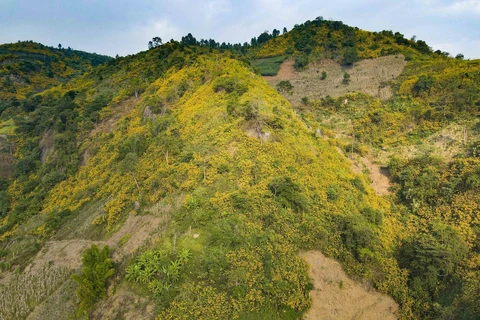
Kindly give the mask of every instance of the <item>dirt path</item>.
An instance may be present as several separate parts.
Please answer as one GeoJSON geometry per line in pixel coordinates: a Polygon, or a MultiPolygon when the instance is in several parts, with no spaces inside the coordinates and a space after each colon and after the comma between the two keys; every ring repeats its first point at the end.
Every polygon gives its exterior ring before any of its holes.
{"type": "Polygon", "coordinates": [[[337,147],[336,148],[337,151],[344,156],[352,163],[352,167],[353,171],[357,174],[362,174],[365,168],[368,170],[368,174],[371,181],[370,187],[379,195],[386,195],[391,194],[389,190],[391,186],[388,170],[379,165],[374,163],[366,157],[361,157],[357,160],[353,159],[345,154],[341,148],[337,147]]]}
{"type": "Polygon", "coordinates": [[[307,251],[300,256],[309,264],[310,268],[309,273],[314,283],[314,288],[310,293],[312,300],[312,307],[304,317],[305,320],[316,320],[320,319],[325,320],[333,319],[338,320],[346,319],[369,320],[392,320],[397,319],[398,306],[392,298],[386,295],[373,291],[368,290],[360,284],[353,281],[345,274],[340,263],[332,259],[325,257],[321,252],[315,251],[307,251]]]}
{"type": "Polygon", "coordinates": [[[365,167],[369,172],[369,176],[372,182],[371,186],[375,191],[379,195],[386,195],[390,194],[389,188],[391,187],[390,183],[388,170],[384,168],[377,164],[372,163],[368,158],[362,156],[361,161],[365,167]]]}

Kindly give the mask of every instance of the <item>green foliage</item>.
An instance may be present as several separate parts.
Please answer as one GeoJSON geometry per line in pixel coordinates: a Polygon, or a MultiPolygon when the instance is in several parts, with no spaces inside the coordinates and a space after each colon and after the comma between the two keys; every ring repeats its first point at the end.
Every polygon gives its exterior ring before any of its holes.
{"type": "Polygon", "coordinates": [[[291,177],[278,177],[271,181],[268,185],[269,190],[273,193],[274,199],[282,206],[286,208],[291,208],[297,211],[302,211],[307,210],[309,205],[306,197],[301,193],[301,189],[299,185],[292,181],[291,177]]]}
{"type": "Polygon", "coordinates": [[[292,85],[290,81],[286,80],[281,80],[277,85],[277,89],[280,93],[284,93],[291,94],[293,93],[294,86],[292,85]]]}
{"type": "Polygon", "coordinates": [[[77,316],[83,315],[87,315],[88,311],[92,308],[96,301],[105,297],[106,295],[106,282],[115,272],[112,259],[110,257],[110,250],[108,246],[103,247],[103,249],[99,249],[96,245],[92,245],[91,248],[87,249],[83,255],[82,260],[83,269],[80,275],[76,274],[72,275],[72,278],[79,286],[76,292],[79,302],[79,306],[77,310],[77,316]]]}
{"type": "Polygon", "coordinates": [[[238,79],[237,79],[233,77],[224,77],[216,79],[216,80],[213,86],[213,90],[218,93],[219,92],[223,91],[229,94],[234,93],[238,95],[239,96],[241,96],[248,91],[248,85],[247,85],[238,79]]]}
{"type": "Polygon", "coordinates": [[[319,79],[324,80],[327,78],[327,72],[326,71],[322,71],[321,76],[322,77],[319,79]]]}
{"type": "Polygon", "coordinates": [[[343,58],[343,64],[349,66],[353,65],[353,64],[359,60],[357,50],[355,47],[351,47],[347,48],[343,58]]]}
{"type": "Polygon", "coordinates": [[[283,55],[285,56],[271,57],[272,58],[255,59],[251,60],[251,64],[254,68],[258,68],[260,70],[260,74],[263,76],[276,76],[279,70],[280,66],[284,61],[287,57],[287,56],[283,55]]]}
{"type": "Polygon", "coordinates": [[[191,254],[189,249],[185,248],[178,251],[172,250],[150,250],[145,252],[140,255],[130,264],[126,270],[126,278],[131,281],[140,283],[146,286],[155,296],[164,296],[170,291],[175,291],[182,276],[183,269],[190,259],[191,254]]]}
{"type": "Polygon", "coordinates": [[[414,85],[413,88],[417,94],[420,94],[426,92],[428,93],[433,86],[435,82],[434,78],[432,76],[428,75],[421,75],[417,81],[414,85]]]}
{"type": "Polygon", "coordinates": [[[295,60],[294,67],[297,71],[305,69],[308,65],[309,61],[308,56],[304,54],[303,54],[295,57],[295,60]]]}
{"type": "Polygon", "coordinates": [[[342,83],[345,84],[349,84],[350,82],[350,74],[346,72],[345,72],[343,76],[343,80],[342,83]]]}

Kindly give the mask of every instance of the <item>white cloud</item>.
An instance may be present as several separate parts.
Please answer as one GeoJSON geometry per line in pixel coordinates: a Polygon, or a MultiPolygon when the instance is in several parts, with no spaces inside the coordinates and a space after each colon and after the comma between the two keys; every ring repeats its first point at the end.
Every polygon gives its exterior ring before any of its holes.
{"type": "Polygon", "coordinates": [[[460,0],[458,1],[453,1],[452,3],[442,6],[440,6],[439,11],[440,11],[447,14],[465,14],[469,15],[471,14],[480,15],[480,0],[460,0]]]}

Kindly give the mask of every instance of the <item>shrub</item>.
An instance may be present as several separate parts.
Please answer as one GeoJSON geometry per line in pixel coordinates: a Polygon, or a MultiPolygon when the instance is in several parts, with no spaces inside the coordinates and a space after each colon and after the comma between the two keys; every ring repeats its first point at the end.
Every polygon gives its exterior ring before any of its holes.
{"type": "Polygon", "coordinates": [[[423,92],[428,92],[432,88],[435,81],[433,77],[429,75],[428,76],[424,75],[421,75],[415,84],[414,83],[413,89],[417,95],[423,92]]]}
{"type": "Polygon", "coordinates": [[[308,65],[309,62],[308,57],[307,55],[300,55],[296,57],[295,58],[294,68],[297,70],[301,70],[305,69],[308,65]]]}
{"type": "Polygon", "coordinates": [[[273,193],[275,199],[278,203],[284,207],[293,209],[297,211],[302,211],[307,210],[309,205],[307,199],[301,192],[300,186],[292,181],[290,177],[278,177],[273,180],[268,186],[269,190],[273,193]]]}
{"type": "Polygon", "coordinates": [[[343,78],[343,84],[349,84],[350,80],[350,74],[346,72],[345,71],[343,78]]]}
{"type": "Polygon", "coordinates": [[[238,94],[240,96],[247,92],[248,90],[248,86],[243,82],[236,78],[230,77],[221,77],[216,80],[213,85],[213,90],[217,93],[223,91],[224,91],[229,94],[234,92],[238,94]]]}
{"type": "Polygon", "coordinates": [[[79,302],[79,306],[77,310],[77,316],[87,313],[98,299],[105,297],[106,293],[106,282],[109,277],[113,276],[115,272],[112,259],[110,257],[110,250],[108,246],[103,247],[101,250],[96,245],[92,245],[91,248],[87,249],[83,255],[82,260],[83,267],[80,275],[76,274],[72,275],[72,279],[76,281],[79,286],[76,292],[79,302]]]}
{"type": "Polygon", "coordinates": [[[285,93],[292,94],[293,92],[294,87],[291,83],[291,82],[287,80],[283,80],[278,83],[276,87],[279,92],[281,93],[285,93]]]}

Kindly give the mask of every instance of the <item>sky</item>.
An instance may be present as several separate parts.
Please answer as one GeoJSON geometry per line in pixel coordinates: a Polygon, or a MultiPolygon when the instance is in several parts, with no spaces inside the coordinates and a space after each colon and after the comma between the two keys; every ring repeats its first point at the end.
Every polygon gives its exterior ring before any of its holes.
{"type": "Polygon", "coordinates": [[[31,40],[55,47],[60,43],[64,47],[113,56],[133,54],[147,49],[147,42],[158,35],[165,42],[171,39],[179,40],[190,31],[197,39],[212,38],[220,42],[243,43],[267,30],[271,32],[275,28],[281,30],[285,27],[289,30],[295,25],[320,16],[326,19],[339,20],[348,25],[371,31],[390,30],[404,34],[407,39],[415,35],[417,40],[423,40],[434,49],[448,52],[454,56],[459,53],[470,59],[480,58],[480,0],[363,0],[354,1],[340,0],[330,1],[308,0],[173,0],[137,0],[133,1],[119,0],[0,0],[0,43],[9,43],[21,40],[31,40]]]}

